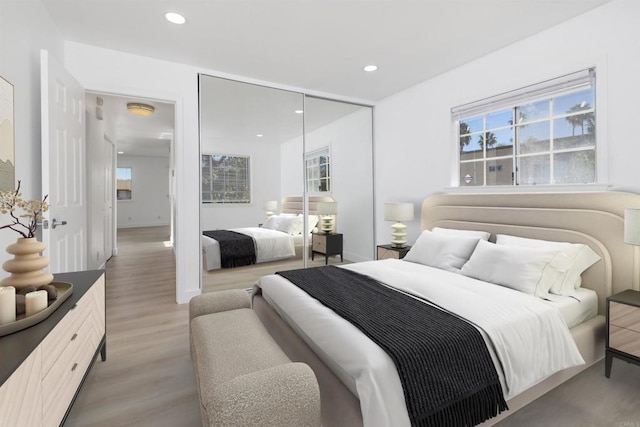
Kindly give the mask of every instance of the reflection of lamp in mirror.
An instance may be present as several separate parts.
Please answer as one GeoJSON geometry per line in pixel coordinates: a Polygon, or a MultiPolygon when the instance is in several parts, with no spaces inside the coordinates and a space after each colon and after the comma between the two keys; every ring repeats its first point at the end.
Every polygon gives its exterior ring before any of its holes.
{"type": "Polygon", "coordinates": [[[277,208],[277,201],[264,201],[263,204],[263,208],[266,212],[267,219],[273,216],[274,216],[274,212],[277,208]]]}
{"type": "Polygon", "coordinates": [[[414,205],[411,203],[384,203],[384,219],[388,221],[395,221],[395,223],[391,226],[393,231],[391,243],[395,247],[402,248],[407,244],[405,231],[406,226],[400,222],[405,221],[412,221],[414,218],[414,205]]]}
{"type": "Polygon", "coordinates": [[[334,217],[337,213],[337,202],[317,202],[317,212],[321,217],[321,228],[322,232],[326,233],[330,233],[334,231],[334,217]]]}

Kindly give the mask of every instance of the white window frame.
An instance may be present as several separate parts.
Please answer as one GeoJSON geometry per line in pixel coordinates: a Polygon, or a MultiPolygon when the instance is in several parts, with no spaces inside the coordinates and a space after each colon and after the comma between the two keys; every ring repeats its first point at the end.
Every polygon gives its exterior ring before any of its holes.
{"type": "Polygon", "coordinates": [[[239,155],[215,153],[201,153],[201,172],[202,176],[201,189],[201,193],[202,203],[211,204],[250,204],[252,199],[251,167],[252,167],[251,157],[247,155],[239,155]],[[208,170],[210,186],[209,189],[205,189],[205,178],[207,174],[203,162],[205,156],[209,156],[210,160],[214,157],[220,157],[239,158],[246,159],[246,169],[238,172],[245,172],[245,182],[247,186],[247,198],[239,198],[220,200],[216,200],[212,198],[206,199],[204,196],[205,192],[214,193],[213,182],[213,169],[208,170]]]}
{"type": "Polygon", "coordinates": [[[331,167],[331,149],[330,145],[322,147],[306,153],[305,158],[306,177],[305,188],[309,194],[331,194],[332,190],[331,167]],[[326,164],[327,170],[327,178],[320,178],[320,165],[319,160],[317,165],[309,166],[309,161],[319,158],[324,155],[329,160],[326,164]],[[327,190],[325,191],[311,190],[310,186],[313,181],[319,181],[323,179],[327,180],[327,190]],[[317,169],[317,178],[315,178],[315,174],[310,173],[310,168],[317,169]]]}
{"type": "MultiPolygon", "coordinates": [[[[603,95],[606,91],[606,79],[603,75],[604,66],[598,62],[597,66],[589,66],[578,72],[571,73],[533,85],[459,106],[451,109],[452,137],[454,141],[455,165],[452,175],[452,186],[449,190],[473,190],[491,189],[501,191],[522,191],[516,189],[524,187],[533,188],[574,189],[585,187],[592,189],[599,187],[606,188],[606,144],[604,136],[606,135],[606,99],[603,95]],[[583,183],[555,184],[552,177],[549,183],[534,185],[519,182],[519,177],[517,172],[511,185],[507,184],[487,185],[486,175],[487,171],[486,162],[498,159],[502,157],[486,157],[486,147],[483,147],[483,185],[469,186],[461,185],[460,165],[473,160],[461,161],[460,138],[460,120],[507,109],[515,110],[516,106],[547,99],[577,91],[589,87],[593,87],[594,95],[594,104],[589,112],[593,112],[596,123],[595,142],[593,148],[595,162],[594,183],[583,183]],[[596,67],[598,71],[598,81],[596,86],[595,75],[596,67]]],[[[568,115],[554,115],[551,109],[549,117],[537,122],[551,122],[551,138],[549,150],[530,154],[518,153],[515,137],[515,125],[513,130],[514,142],[513,154],[505,157],[513,159],[513,171],[516,171],[517,160],[532,155],[549,155],[550,176],[553,177],[553,155],[566,152],[589,150],[590,147],[571,148],[554,150],[553,143],[553,121],[568,115]]],[[[497,128],[487,130],[484,124],[482,132],[497,130],[497,128]]]]}

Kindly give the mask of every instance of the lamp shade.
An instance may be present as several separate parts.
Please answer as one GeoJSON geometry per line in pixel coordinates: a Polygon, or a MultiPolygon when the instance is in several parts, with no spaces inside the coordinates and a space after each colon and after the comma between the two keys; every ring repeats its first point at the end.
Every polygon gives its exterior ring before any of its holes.
{"type": "Polygon", "coordinates": [[[625,209],[624,226],[624,242],[631,245],[640,245],[640,209],[627,208],[629,209],[625,209]]]}
{"type": "Polygon", "coordinates": [[[272,200],[270,201],[264,201],[263,204],[263,210],[268,211],[273,211],[277,209],[277,201],[272,200]]]}
{"type": "Polygon", "coordinates": [[[320,215],[336,215],[337,213],[337,202],[318,202],[317,205],[317,213],[320,215]]]}
{"type": "Polygon", "coordinates": [[[414,218],[414,205],[411,203],[384,203],[384,219],[388,221],[412,221],[414,218]]]}

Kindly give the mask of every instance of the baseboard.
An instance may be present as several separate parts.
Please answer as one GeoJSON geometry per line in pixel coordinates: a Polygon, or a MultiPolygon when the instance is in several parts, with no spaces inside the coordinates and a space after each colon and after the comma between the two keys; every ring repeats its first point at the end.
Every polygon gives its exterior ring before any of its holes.
{"type": "Polygon", "coordinates": [[[117,225],[117,229],[136,228],[149,227],[170,226],[170,223],[144,223],[140,224],[129,224],[123,225],[119,224],[117,225]]]}

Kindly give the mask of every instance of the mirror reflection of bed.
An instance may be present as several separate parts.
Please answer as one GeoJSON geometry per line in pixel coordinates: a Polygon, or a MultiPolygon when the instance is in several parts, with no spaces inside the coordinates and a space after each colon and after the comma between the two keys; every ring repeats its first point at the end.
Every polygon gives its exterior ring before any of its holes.
{"type": "MultiPolygon", "coordinates": [[[[321,215],[318,211],[319,203],[336,201],[332,196],[308,196],[309,208],[307,218],[307,251],[304,250],[304,217],[302,196],[284,197],[279,204],[280,210],[269,218],[264,217],[264,222],[254,227],[242,227],[229,230],[250,238],[255,248],[255,261],[242,265],[234,266],[222,261],[220,243],[208,235],[215,236],[214,230],[203,230],[202,241],[203,267],[203,291],[207,291],[237,288],[250,287],[261,277],[276,271],[302,268],[302,258],[306,252],[308,266],[319,266],[325,264],[325,257],[316,257],[311,261],[311,252],[312,232],[321,233],[320,224],[321,215]]],[[[348,263],[348,260],[341,261],[339,256],[332,256],[327,263],[332,264],[348,263]]],[[[338,219],[336,214],[332,219],[334,233],[338,230],[338,219]]]]}

